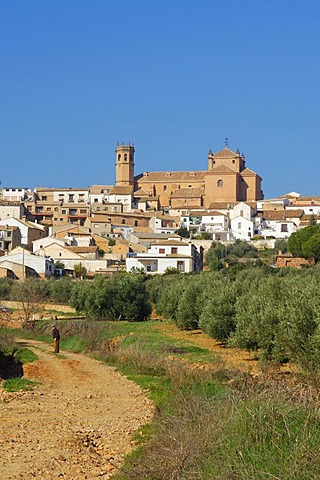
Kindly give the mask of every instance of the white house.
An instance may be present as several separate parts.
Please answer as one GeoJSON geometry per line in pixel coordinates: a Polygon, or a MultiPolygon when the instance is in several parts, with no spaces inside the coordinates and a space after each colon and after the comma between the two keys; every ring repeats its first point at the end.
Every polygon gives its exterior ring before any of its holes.
{"type": "Polygon", "coordinates": [[[16,187],[5,187],[0,190],[1,192],[1,199],[6,200],[20,202],[30,195],[32,195],[32,193],[28,188],[16,187]]]}
{"type": "Polygon", "coordinates": [[[245,240],[248,241],[253,237],[255,229],[255,225],[253,221],[246,218],[242,216],[237,216],[231,220],[231,230],[232,234],[235,239],[245,240]]]}
{"type": "Polygon", "coordinates": [[[21,219],[25,213],[25,209],[23,204],[19,201],[1,200],[0,201],[0,220],[5,220],[10,218],[14,218],[21,219]]]}
{"type": "Polygon", "coordinates": [[[303,210],[287,210],[271,211],[265,211],[262,213],[261,228],[261,233],[264,237],[273,236],[276,238],[287,238],[299,228],[300,222],[303,215],[303,210]]]}
{"type": "Polygon", "coordinates": [[[148,273],[154,273],[163,274],[167,268],[175,268],[182,272],[187,273],[195,271],[200,271],[202,267],[202,251],[198,252],[195,246],[191,243],[173,240],[155,242],[149,246],[147,252],[128,253],[126,260],[126,270],[130,271],[134,268],[143,269],[148,273]]]}
{"type": "Polygon", "coordinates": [[[238,217],[239,216],[244,218],[248,220],[252,220],[253,215],[255,214],[255,210],[251,206],[244,202],[240,202],[235,205],[228,211],[230,219],[231,220],[238,217]]]}
{"type": "Polygon", "coordinates": [[[106,202],[108,200],[111,189],[112,190],[113,186],[109,185],[92,185],[89,192],[89,201],[90,205],[92,204],[99,203],[101,204],[106,202]]]}
{"type": "Polygon", "coordinates": [[[8,254],[4,256],[0,257],[0,267],[3,262],[11,262],[15,264],[19,264],[23,268],[28,267],[36,272],[40,277],[44,278],[48,278],[54,274],[54,261],[51,257],[47,256],[40,256],[36,255],[21,247],[17,247],[8,254]]]}

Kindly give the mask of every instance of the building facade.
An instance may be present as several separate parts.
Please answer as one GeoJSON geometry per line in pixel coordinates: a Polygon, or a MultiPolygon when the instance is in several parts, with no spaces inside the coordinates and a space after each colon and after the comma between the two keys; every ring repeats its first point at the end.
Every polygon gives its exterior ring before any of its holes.
{"type": "Polygon", "coordinates": [[[116,186],[125,186],[133,189],[133,197],[142,201],[148,202],[148,198],[152,199],[150,208],[172,208],[176,209],[187,208],[208,208],[212,202],[251,202],[263,199],[263,193],[261,189],[261,177],[246,167],[244,155],[238,150],[234,152],[227,146],[214,154],[210,149],[208,156],[208,169],[204,171],[183,171],[147,172],[134,176],[134,147],[130,145],[116,146],[116,186]]]}

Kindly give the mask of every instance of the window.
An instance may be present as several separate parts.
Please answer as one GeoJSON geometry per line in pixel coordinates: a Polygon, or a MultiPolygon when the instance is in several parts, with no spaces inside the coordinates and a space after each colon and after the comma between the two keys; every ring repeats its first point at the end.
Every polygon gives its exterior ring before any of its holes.
{"type": "Polygon", "coordinates": [[[80,209],[80,213],[82,214],[86,214],[87,213],[86,209],[80,209]]]}
{"type": "Polygon", "coordinates": [[[159,253],[161,254],[165,254],[165,249],[163,248],[159,248],[159,253]]]}
{"type": "Polygon", "coordinates": [[[217,187],[220,187],[218,188],[223,187],[223,180],[221,179],[220,178],[217,182],[217,187]]]}
{"type": "Polygon", "coordinates": [[[178,252],[178,248],[176,247],[172,247],[171,250],[171,254],[177,254],[178,252]]]}
{"type": "Polygon", "coordinates": [[[58,207],[55,207],[54,210],[56,212],[59,210],[58,207]]]}
{"type": "Polygon", "coordinates": [[[127,154],[124,154],[124,161],[127,161],[127,154]]]}
{"type": "Polygon", "coordinates": [[[238,222],[238,229],[241,229],[241,222],[238,222]]]}
{"type": "Polygon", "coordinates": [[[281,232],[288,232],[288,225],[286,224],[281,224],[281,232]]]}
{"type": "Polygon", "coordinates": [[[126,223],[125,219],[122,219],[121,223],[124,224],[126,223]]]}
{"type": "Polygon", "coordinates": [[[122,160],[121,159],[121,154],[118,154],[118,161],[122,160]]]}
{"type": "Polygon", "coordinates": [[[134,222],[134,226],[138,226],[138,221],[136,219],[134,222]]]}
{"type": "Polygon", "coordinates": [[[232,163],[235,164],[235,160],[232,160],[232,163]]]}
{"type": "Polygon", "coordinates": [[[45,195],[44,194],[41,198],[42,201],[47,201],[47,196],[45,195]]]}
{"type": "Polygon", "coordinates": [[[99,224],[94,224],[94,228],[99,228],[99,224]]]}
{"type": "Polygon", "coordinates": [[[66,210],[63,209],[61,213],[64,214],[66,214],[66,210]]]}
{"type": "Polygon", "coordinates": [[[244,217],[242,216],[244,216],[244,211],[242,210],[240,210],[240,216],[244,217]]]}
{"type": "Polygon", "coordinates": [[[47,207],[47,210],[48,212],[51,211],[51,207],[47,207]]]}
{"type": "Polygon", "coordinates": [[[177,264],[177,269],[182,272],[184,271],[184,262],[182,261],[178,261],[177,264]]]}
{"type": "Polygon", "coordinates": [[[165,191],[167,190],[167,186],[165,184],[163,187],[164,192],[165,191]]]}

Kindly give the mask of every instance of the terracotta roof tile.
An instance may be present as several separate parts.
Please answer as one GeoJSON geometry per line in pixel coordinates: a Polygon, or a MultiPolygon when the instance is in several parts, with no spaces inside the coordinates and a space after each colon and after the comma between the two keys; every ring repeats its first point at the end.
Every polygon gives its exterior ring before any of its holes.
{"type": "Polygon", "coordinates": [[[238,202],[231,202],[215,201],[217,202],[212,202],[209,206],[209,210],[229,209],[233,208],[238,202]]]}
{"type": "Polygon", "coordinates": [[[75,253],[93,253],[97,251],[98,247],[96,246],[85,246],[87,247],[79,246],[65,246],[64,248],[75,253]]]}
{"type": "Polygon", "coordinates": [[[110,192],[110,194],[119,195],[128,195],[132,194],[133,190],[134,189],[130,186],[114,186],[110,192]]]}
{"type": "Polygon", "coordinates": [[[196,182],[204,180],[204,176],[209,172],[206,171],[172,171],[168,172],[146,172],[134,178],[138,181],[145,182],[168,182],[166,183],[173,182],[177,182],[179,183],[195,181],[196,182]]]}
{"type": "Polygon", "coordinates": [[[214,168],[207,172],[207,175],[224,174],[233,174],[233,175],[237,173],[236,171],[226,165],[221,165],[214,168]]]}
{"type": "Polygon", "coordinates": [[[213,158],[223,158],[221,159],[228,158],[233,158],[238,157],[238,154],[227,147],[226,147],[221,150],[214,153],[212,155],[213,158]]]}
{"type": "Polygon", "coordinates": [[[171,198],[187,198],[185,197],[192,198],[198,198],[204,195],[204,193],[205,193],[203,188],[197,188],[187,187],[189,188],[184,188],[176,189],[171,196],[171,198]]]}
{"type": "Polygon", "coordinates": [[[90,194],[98,194],[107,193],[114,187],[111,185],[92,185],[90,188],[90,194]]]}
{"type": "Polygon", "coordinates": [[[267,220],[283,220],[295,218],[299,218],[303,215],[303,211],[299,210],[294,211],[286,210],[265,210],[267,211],[263,211],[263,218],[267,220]]]}

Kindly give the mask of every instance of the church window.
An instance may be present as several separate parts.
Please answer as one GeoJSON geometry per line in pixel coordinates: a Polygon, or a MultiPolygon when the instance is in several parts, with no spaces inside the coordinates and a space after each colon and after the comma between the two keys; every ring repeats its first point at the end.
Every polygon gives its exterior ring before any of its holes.
{"type": "Polygon", "coordinates": [[[163,187],[164,192],[165,191],[167,190],[167,186],[165,184],[163,187]]]}
{"type": "Polygon", "coordinates": [[[244,217],[242,216],[244,216],[244,211],[242,210],[240,210],[240,216],[244,217]]]}
{"type": "Polygon", "coordinates": [[[127,154],[124,154],[124,160],[127,161],[127,154]]]}
{"type": "Polygon", "coordinates": [[[215,160],[213,160],[212,162],[213,166],[215,164],[215,160]]]}
{"type": "Polygon", "coordinates": [[[217,182],[217,187],[223,187],[223,180],[219,179],[217,182]]]}
{"type": "Polygon", "coordinates": [[[122,160],[121,159],[121,154],[118,154],[118,161],[122,160]]]}
{"type": "Polygon", "coordinates": [[[232,160],[232,163],[235,164],[235,160],[232,160]]]}
{"type": "Polygon", "coordinates": [[[241,229],[241,222],[238,222],[238,229],[241,229]]]}

